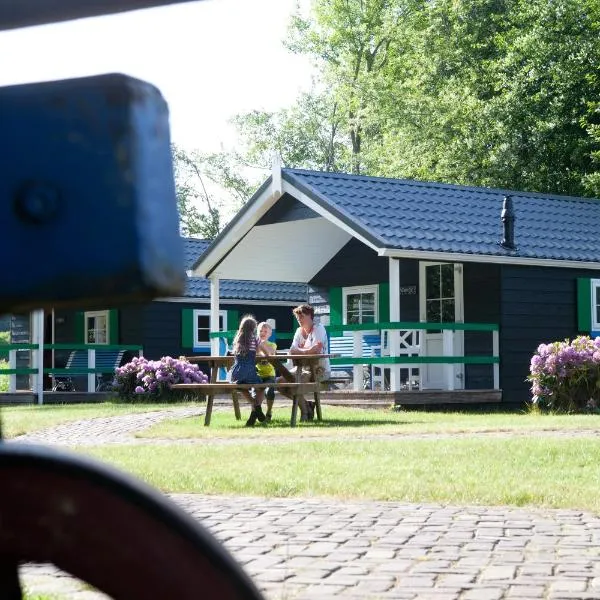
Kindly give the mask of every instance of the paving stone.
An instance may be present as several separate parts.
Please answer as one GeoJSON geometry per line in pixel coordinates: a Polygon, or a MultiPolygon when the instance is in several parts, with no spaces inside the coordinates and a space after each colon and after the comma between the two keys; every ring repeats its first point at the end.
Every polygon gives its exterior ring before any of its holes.
{"type": "MultiPolygon", "coordinates": [[[[267,600],[317,599],[324,598],[403,600],[550,600],[600,599],[600,517],[577,510],[551,510],[502,507],[446,506],[400,502],[337,501],[319,498],[253,498],[178,494],[171,497],[218,538],[255,581],[267,600]]],[[[21,437],[16,444],[31,441],[68,446],[121,443],[158,444],[178,442],[136,438],[135,433],[162,420],[203,414],[203,407],[173,409],[77,422],[21,437]]],[[[30,592],[80,600],[106,598],[51,565],[26,565],[20,570],[30,592]]],[[[306,439],[295,436],[278,438],[274,442],[306,439]]],[[[221,443],[217,440],[202,440],[202,444],[221,443]]],[[[223,443],[247,443],[242,439],[223,443]]]]}

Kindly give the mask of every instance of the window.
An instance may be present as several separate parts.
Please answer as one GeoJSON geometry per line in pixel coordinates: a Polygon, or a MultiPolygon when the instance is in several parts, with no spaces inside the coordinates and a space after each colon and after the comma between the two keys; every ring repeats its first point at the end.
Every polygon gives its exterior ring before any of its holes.
{"type": "Polygon", "coordinates": [[[343,293],[343,314],[344,324],[352,324],[373,323],[378,321],[378,286],[369,286],[344,288],[343,293]]]}
{"type": "Polygon", "coordinates": [[[592,304],[591,308],[592,318],[592,331],[600,331],[600,279],[592,279],[591,282],[591,288],[592,296],[591,300],[592,304]]]}
{"type": "Polygon", "coordinates": [[[104,311],[84,312],[84,318],[86,337],[85,341],[89,344],[109,344],[109,310],[104,311]]]}
{"type": "MultiPolygon", "coordinates": [[[[193,310],[194,342],[194,348],[208,348],[210,345],[210,310],[207,309],[203,310],[193,310]]],[[[227,311],[220,311],[219,316],[219,330],[222,331],[227,329],[227,311]]]]}
{"type": "Polygon", "coordinates": [[[449,323],[455,322],[455,291],[454,264],[440,264],[426,265],[426,304],[425,311],[426,321],[430,323],[436,323],[438,322],[449,323]]]}

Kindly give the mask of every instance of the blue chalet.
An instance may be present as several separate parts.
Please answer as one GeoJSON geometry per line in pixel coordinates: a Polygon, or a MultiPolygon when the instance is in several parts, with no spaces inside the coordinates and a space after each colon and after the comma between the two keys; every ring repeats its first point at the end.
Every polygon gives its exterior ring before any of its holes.
{"type": "MultiPolygon", "coordinates": [[[[190,276],[192,266],[209,245],[207,240],[184,238],[184,255],[188,277],[185,293],[182,297],[161,298],[143,305],[128,305],[116,307],[98,306],[91,310],[57,309],[45,315],[44,344],[60,345],[64,348],[45,352],[44,363],[46,367],[63,368],[67,365],[72,352],[68,345],[88,344],[100,349],[104,346],[117,349],[123,346],[128,348],[120,362],[124,362],[138,352],[131,347],[139,347],[146,358],[155,359],[168,355],[175,356],[210,353],[209,335],[210,295],[209,281],[202,277],[190,276]]],[[[264,281],[224,280],[221,284],[221,302],[218,316],[220,329],[236,329],[241,316],[249,312],[259,320],[274,320],[276,330],[288,332],[295,328],[292,307],[307,301],[307,287],[305,283],[264,281]]],[[[76,389],[91,391],[84,375],[77,378],[76,389]]],[[[46,376],[44,387],[48,390],[53,383],[46,376]]],[[[290,340],[279,340],[278,344],[283,348],[290,340]]]]}
{"type": "Polygon", "coordinates": [[[199,257],[192,273],[209,279],[211,287],[212,331],[220,330],[221,304],[228,302],[227,280],[237,279],[303,282],[309,286],[309,299],[330,331],[333,349],[346,348],[346,354],[334,360],[334,364],[349,364],[355,375],[355,389],[360,387],[362,364],[368,364],[397,398],[427,393],[430,402],[475,401],[522,403],[529,399],[528,372],[530,358],[539,343],[600,331],[600,202],[596,200],[512,191],[281,168],[275,165],[273,172],[217,239],[199,257]],[[374,337],[379,343],[364,343],[374,337]]]}

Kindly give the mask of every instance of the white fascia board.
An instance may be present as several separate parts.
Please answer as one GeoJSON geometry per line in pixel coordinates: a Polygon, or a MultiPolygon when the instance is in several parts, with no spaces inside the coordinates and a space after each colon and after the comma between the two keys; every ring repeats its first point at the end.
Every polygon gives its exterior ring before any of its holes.
{"type": "Polygon", "coordinates": [[[324,218],[377,252],[382,249],[363,236],[358,232],[318,203],[311,199],[308,195],[301,191],[288,181],[283,180],[283,193],[288,193],[304,204],[318,214],[324,218]]]}
{"type": "Polygon", "coordinates": [[[471,262],[497,264],[503,264],[523,266],[536,266],[560,268],[575,268],[600,270],[600,262],[547,259],[492,255],[425,251],[393,249],[379,249],[378,255],[383,257],[402,258],[411,258],[425,260],[430,260],[440,262],[446,261],[459,262],[471,262]]]}
{"type": "Polygon", "coordinates": [[[224,237],[217,242],[216,245],[203,255],[201,263],[192,272],[192,276],[197,276],[206,277],[223,259],[231,249],[237,245],[251,229],[276,202],[281,196],[279,190],[273,191],[273,186],[269,185],[263,192],[248,205],[246,210],[242,213],[237,222],[233,222],[231,228],[224,237]]]}

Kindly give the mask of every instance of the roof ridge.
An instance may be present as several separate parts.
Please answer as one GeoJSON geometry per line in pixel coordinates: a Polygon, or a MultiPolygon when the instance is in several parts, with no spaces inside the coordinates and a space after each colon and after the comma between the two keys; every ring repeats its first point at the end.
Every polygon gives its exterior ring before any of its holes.
{"type": "Polygon", "coordinates": [[[482,193],[505,195],[509,195],[519,197],[545,198],[559,200],[591,202],[598,202],[600,198],[575,196],[537,192],[478,186],[472,186],[442,182],[427,181],[412,179],[405,179],[365,175],[354,174],[339,172],[291,168],[284,168],[282,171],[300,175],[304,174],[315,175],[322,177],[331,177],[354,180],[372,181],[376,181],[393,184],[406,184],[421,187],[454,190],[459,190],[482,193]]]}

